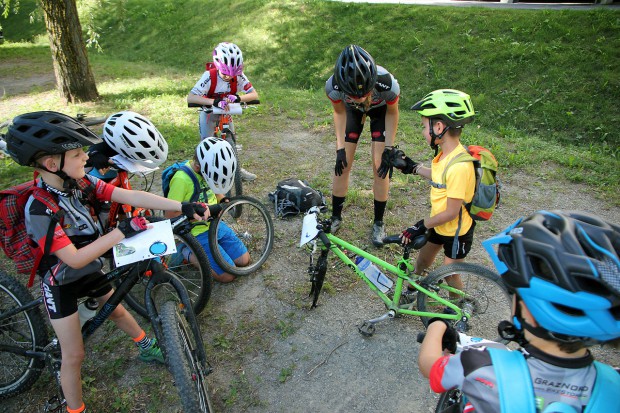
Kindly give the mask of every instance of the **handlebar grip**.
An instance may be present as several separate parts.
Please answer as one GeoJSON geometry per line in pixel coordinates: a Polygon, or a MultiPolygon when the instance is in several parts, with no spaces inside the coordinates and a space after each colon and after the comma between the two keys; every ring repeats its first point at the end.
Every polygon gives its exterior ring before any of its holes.
{"type": "Polygon", "coordinates": [[[188,103],[188,107],[201,107],[206,106],[204,107],[209,107],[209,108],[213,106],[211,105],[203,105],[195,103],[188,103]]]}
{"type": "Polygon", "coordinates": [[[260,100],[256,99],[258,100],[246,101],[248,102],[241,102],[244,104],[251,105],[255,105],[260,104],[260,100]]]}
{"type": "Polygon", "coordinates": [[[418,343],[422,343],[425,337],[426,332],[421,332],[417,334],[417,336],[416,340],[418,343]]]}

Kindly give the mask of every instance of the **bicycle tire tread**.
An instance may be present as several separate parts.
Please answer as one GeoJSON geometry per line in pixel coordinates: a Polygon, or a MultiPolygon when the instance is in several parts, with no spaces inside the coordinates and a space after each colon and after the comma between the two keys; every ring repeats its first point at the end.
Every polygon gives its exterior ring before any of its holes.
{"type": "MultiPolygon", "coordinates": [[[[168,301],[162,305],[160,312],[160,316],[162,331],[162,339],[166,362],[168,368],[174,379],[183,407],[183,412],[194,413],[202,412],[199,406],[199,400],[196,390],[196,386],[193,382],[192,377],[192,360],[188,360],[187,357],[192,357],[184,348],[182,333],[187,335],[187,333],[182,325],[181,315],[178,310],[176,302],[168,301]]],[[[206,396],[208,401],[208,393],[206,396]]]]}
{"type": "MultiPolygon", "coordinates": [[[[2,385],[2,380],[0,377],[0,400],[16,396],[29,390],[34,384],[40,376],[46,361],[32,358],[19,378],[13,382],[2,385]]],[[[48,342],[48,337],[45,322],[38,306],[26,312],[19,313],[16,315],[25,314],[29,322],[31,330],[33,343],[32,348],[43,348],[48,342]]],[[[22,305],[34,300],[31,294],[24,285],[14,278],[0,271],[0,294],[11,293],[18,301],[16,304],[22,305]]],[[[0,340],[2,339],[2,335],[0,335],[0,340]]]]}

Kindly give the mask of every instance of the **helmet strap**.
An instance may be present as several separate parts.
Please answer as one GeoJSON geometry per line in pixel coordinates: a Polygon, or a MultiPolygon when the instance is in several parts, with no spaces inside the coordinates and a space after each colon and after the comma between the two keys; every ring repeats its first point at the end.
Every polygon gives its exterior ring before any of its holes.
{"type": "Polygon", "coordinates": [[[439,146],[436,142],[437,139],[441,139],[444,135],[450,128],[447,124],[443,130],[438,136],[434,131],[434,125],[433,118],[429,118],[429,133],[431,137],[431,141],[430,144],[431,148],[435,151],[435,156],[437,156],[438,152],[439,146]]]}
{"type": "Polygon", "coordinates": [[[77,189],[77,182],[75,179],[71,178],[63,171],[65,160],[65,153],[62,153],[58,170],[56,172],[52,172],[46,169],[49,172],[56,175],[63,180],[63,189],[66,191],[74,189],[77,189]]]}

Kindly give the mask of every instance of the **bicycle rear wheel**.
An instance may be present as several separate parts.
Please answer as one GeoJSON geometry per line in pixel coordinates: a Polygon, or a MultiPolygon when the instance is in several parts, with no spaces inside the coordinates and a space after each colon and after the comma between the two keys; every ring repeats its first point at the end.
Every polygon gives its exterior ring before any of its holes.
{"type": "MultiPolygon", "coordinates": [[[[420,285],[437,293],[440,297],[453,303],[463,310],[471,314],[467,323],[467,335],[498,341],[502,341],[498,334],[497,327],[500,321],[511,319],[511,299],[499,275],[483,266],[469,263],[456,263],[440,267],[433,271],[426,277],[420,281],[420,285]],[[449,293],[447,278],[459,274],[463,285],[462,291],[449,293]]],[[[442,313],[445,307],[442,303],[418,291],[418,311],[442,313]]],[[[421,316],[422,321],[426,327],[429,319],[421,316]]]]}
{"type": "MultiPolygon", "coordinates": [[[[226,136],[226,140],[231,146],[233,150],[235,157],[237,160],[237,167],[235,172],[234,183],[232,189],[225,195],[229,198],[233,198],[239,197],[243,195],[243,186],[241,176],[241,164],[239,159],[238,152],[236,146],[236,139],[235,134],[229,131],[226,136]]],[[[234,218],[238,218],[242,214],[243,205],[239,204],[229,211],[230,215],[234,218]]]]}
{"type": "MultiPolygon", "coordinates": [[[[168,269],[176,274],[187,290],[191,300],[194,313],[199,314],[207,304],[211,294],[212,284],[211,267],[207,256],[201,244],[190,232],[182,234],[176,233],[174,235],[177,249],[177,253],[161,257],[162,262],[168,269]]],[[[149,279],[144,279],[133,287],[124,300],[131,308],[143,317],[148,318],[148,314],[144,302],[144,292],[149,279]]],[[[154,301],[159,304],[178,296],[177,291],[164,282],[156,286],[153,290],[154,301]]],[[[151,216],[147,219],[152,222],[160,221],[164,218],[151,216]]]]}
{"type": "Polygon", "coordinates": [[[274,227],[269,213],[265,206],[253,197],[242,196],[233,199],[227,204],[223,204],[224,208],[217,218],[210,223],[209,234],[209,242],[214,260],[224,271],[237,276],[248,275],[254,272],[263,265],[270,255],[273,246],[274,234],[274,227]],[[250,265],[243,267],[238,267],[226,261],[224,257],[222,247],[214,249],[226,228],[230,228],[243,243],[250,254],[250,265]],[[240,216],[236,217],[230,212],[242,206],[244,213],[240,216]]]}
{"type": "MultiPolygon", "coordinates": [[[[24,357],[8,351],[7,347],[18,347],[25,350],[41,350],[48,342],[47,332],[42,314],[38,306],[28,311],[19,313],[0,321],[0,399],[11,397],[29,390],[39,377],[45,365],[45,360],[39,359],[24,357]]],[[[0,314],[4,313],[11,309],[24,305],[34,300],[29,291],[17,280],[0,271],[0,314]]]]}
{"type": "Polygon", "coordinates": [[[202,342],[194,337],[188,325],[188,321],[177,303],[173,301],[166,301],[159,310],[162,332],[161,342],[167,366],[173,377],[180,396],[184,413],[213,412],[208,392],[208,385],[206,379],[208,368],[199,359],[196,349],[197,343],[202,342]]]}

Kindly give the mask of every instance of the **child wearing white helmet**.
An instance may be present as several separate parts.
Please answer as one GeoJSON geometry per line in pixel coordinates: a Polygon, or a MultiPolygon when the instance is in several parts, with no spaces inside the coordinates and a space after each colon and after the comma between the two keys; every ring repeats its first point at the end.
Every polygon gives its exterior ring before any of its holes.
{"type": "MultiPolygon", "coordinates": [[[[195,175],[194,179],[201,183],[201,188],[197,198],[200,203],[215,204],[223,200],[233,184],[236,170],[238,166],[233,150],[229,143],[219,138],[209,137],[200,142],[197,146],[193,160],[187,161],[186,166],[195,175]]],[[[230,228],[226,226],[225,222],[221,221],[218,228],[218,247],[223,251],[222,255],[230,263],[240,267],[247,266],[250,262],[250,255],[244,244],[230,228]]],[[[234,282],[235,276],[224,271],[217,263],[213,257],[208,235],[209,225],[201,225],[193,228],[192,233],[201,244],[209,259],[212,270],[212,275],[215,280],[224,283],[234,282]]],[[[178,169],[170,181],[170,187],[167,197],[181,202],[188,201],[193,198],[195,187],[192,179],[184,169],[178,169]]],[[[190,249],[180,247],[180,253],[184,255],[184,259],[191,262],[192,258],[190,249]]],[[[178,213],[170,211],[165,214],[168,219],[178,215],[178,213]]]]}
{"type": "MultiPolygon", "coordinates": [[[[248,102],[259,99],[259,95],[243,71],[244,66],[242,52],[236,44],[228,42],[222,42],[217,45],[213,51],[213,63],[207,65],[207,69],[188,94],[186,102],[201,105],[214,106],[226,110],[230,103],[248,102]]],[[[219,123],[220,115],[200,111],[199,116],[199,131],[201,140],[214,135],[215,126],[219,123]]],[[[241,176],[243,180],[251,181],[257,177],[241,167],[241,176]]],[[[234,133],[234,126],[231,121],[230,128],[234,133]]]]}

